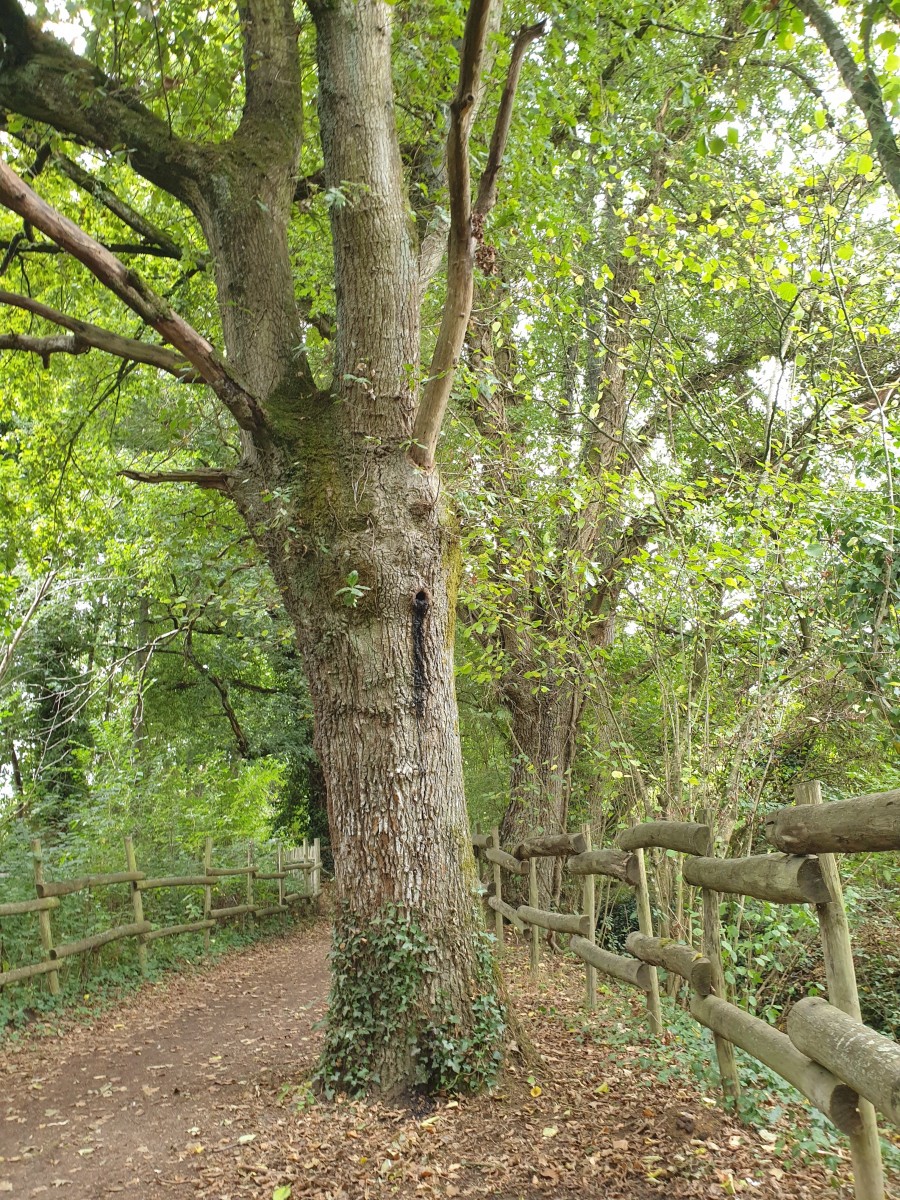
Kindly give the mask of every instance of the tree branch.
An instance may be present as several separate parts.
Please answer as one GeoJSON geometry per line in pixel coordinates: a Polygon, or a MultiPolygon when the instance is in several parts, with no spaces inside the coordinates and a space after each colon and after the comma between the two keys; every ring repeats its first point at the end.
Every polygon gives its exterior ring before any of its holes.
{"type": "Polygon", "coordinates": [[[206,469],[188,470],[166,472],[149,472],[126,469],[121,470],[119,474],[135,482],[151,484],[190,483],[206,490],[214,490],[227,493],[230,476],[228,472],[219,468],[210,468],[206,469]]]}
{"type": "MultiPolygon", "coordinates": [[[[417,465],[429,470],[433,467],[436,446],[460,356],[473,303],[476,226],[483,222],[484,212],[472,208],[469,156],[469,142],[473,108],[480,78],[492,0],[471,0],[464,33],[457,92],[452,104],[447,149],[447,172],[450,206],[447,293],[437,340],[414,426],[410,456],[417,465]]],[[[518,55],[514,46],[508,77],[492,142],[488,169],[492,172],[482,201],[493,203],[492,195],[509,126],[515,89],[525,48],[540,33],[522,30],[515,42],[526,39],[518,55]]]]}
{"type": "MultiPolygon", "coordinates": [[[[83,353],[92,348],[100,349],[117,357],[149,365],[173,375],[184,383],[200,383],[201,376],[185,359],[164,347],[121,336],[103,328],[71,317],[29,297],[0,290],[0,304],[22,309],[70,331],[76,336],[72,339],[30,338],[34,342],[72,342],[73,349],[61,344],[55,347],[47,347],[46,351],[30,346],[9,344],[0,348],[11,349],[30,349],[44,357],[44,352],[83,353]]],[[[11,334],[6,337],[22,339],[24,335],[11,334]]]]}
{"type": "MultiPolygon", "coordinates": [[[[65,252],[62,248],[52,243],[30,241],[24,233],[20,232],[7,242],[0,242],[0,248],[6,252],[5,257],[11,261],[18,254],[34,254],[57,255],[65,252]]],[[[181,259],[181,250],[174,255],[169,248],[151,244],[139,243],[99,243],[103,248],[116,255],[129,255],[181,259]]],[[[0,276],[5,272],[5,268],[0,270],[0,276]]]]}
{"type": "Polygon", "coordinates": [[[238,12],[241,21],[245,98],[243,115],[234,140],[257,142],[262,136],[268,148],[277,143],[287,152],[286,157],[292,160],[298,158],[302,137],[302,98],[297,41],[297,25],[290,0],[238,0],[238,12]]]}
{"type": "Polygon", "coordinates": [[[79,187],[94,198],[146,241],[164,251],[167,257],[178,259],[183,258],[183,250],[167,234],[145,218],[119,197],[103,182],[92,175],[78,164],[61,154],[54,154],[52,159],[54,164],[79,187]]]}
{"type": "Polygon", "coordinates": [[[211,683],[219,695],[222,708],[227,718],[236,740],[241,758],[248,759],[252,756],[249,742],[239,722],[229,697],[227,686],[221,678],[200,661],[193,649],[192,640],[192,629],[188,626],[183,647],[184,657],[197,671],[200,675],[211,683]]]}
{"type": "Polygon", "coordinates": [[[10,642],[0,649],[0,684],[12,665],[16,650],[38,609],[46,599],[57,576],[57,569],[51,569],[38,583],[34,596],[25,614],[14,631],[10,642]]]}
{"type": "Polygon", "coordinates": [[[495,205],[497,192],[497,182],[510,130],[515,96],[525,54],[530,44],[544,35],[546,28],[546,19],[520,30],[514,41],[506,80],[494,126],[487,163],[480,181],[474,209],[474,216],[483,220],[495,205]]]}
{"type": "Polygon", "coordinates": [[[872,138],[872,143],[887,180],[896,195],[900,200],[900,152],[889,120],[886,114],[881,89],[873,72],[860,70],[839,28],[830,15],[814,0],[792,0],[794,5],[817,30],[833,60],[845,85],[850,92],[866,123],[872,138]]]}
{"type": "Polygon", "coordinates": [[[89,352],[90,348],[87,344],[75,336],[59,335],[40,337],[23,334],[0,334],[0,351],[13,351],[33,353],[42,358],[45,369],[49,364],[49,359],[52,354],[59,353],[78,355],[89,352]]]}
{"type": "Polygon", "coordinates": [[[24,218],[85,265],[94,276],[183,354],[232,414],[240,427],[249,431],[258,431],[264,424],[262,411],[257,401],[232,375],[212,345],[112,254],[44,201],[4,163],[0,161],[0,202],[24,218]]]}
{"type": "Polygon", "coordinates": [[[0,0],[0,38],[3,44],[2,67],[0,74],[0,105],[111,152],[127,146],[130,164],[143,176],[193,208],[196,201],[195,181],[203,169],[204,149],[172,136],[165,122],[151,112],[137,98],[57,38],[43,32],[35,21],[29,20],[17,0],[0,0]]]}
{"type": "Polygon", "coordinates": [[[822,107],[827,125],[832,130],[836,128],[836,123],[823,91],[809,74],[795,63],[783,60],[749,57],[744,60],[744,65],[751,66],[757,66],[774,70],[780,70],[791,74],[798,78],[813,95],[822,107]]]}

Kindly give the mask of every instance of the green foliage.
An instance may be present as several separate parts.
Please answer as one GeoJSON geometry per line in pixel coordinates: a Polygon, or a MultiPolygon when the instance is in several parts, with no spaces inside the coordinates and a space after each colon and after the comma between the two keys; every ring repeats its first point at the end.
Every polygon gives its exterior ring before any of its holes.
{"type": "Polygon", "coordinates": [[[419,926],[395,905],[387,905],[363,923],[347,908],[336,916],[331,962],[332,984],[325,1026],[324,1047],[316,1078],[326,1098],[332,1099],[340,1090],[357,1097],[381,1083],[376,1064],[388,1045],[399,1058],[414,1051],[418,1035],[416,1007],[428,968],[429,941],[419,926]]]}
{"type": "Polygon", "coordinates": [[[387,904],[364,923],[346,907],[336,920],[331,962],[332,982],[323,1051],[315,1079],[328,1100],[341,1091],[359,1097],[382,1083],[378,1065],[387,1055],[401,1067],[405,1058],[414,1059],[416,1081],[429,1091],[477,1091],[494,1080],[502,1060],[502,1041],[506,1019],[497,995],[496,973],[489,935],[479,934],[471,1027],[466,1027],[463,1017],[455,1010],[452,997],[438,990],[436,1011],[444,1013],[440,1025],[422,1015],[425,990],[436,986],[428,956],[434,951],[420,925],[395,905],[387,904]]]}
{"type": "Polygon", "coordinates": [[[472,1018],[471,1028],[465,1028],[461,1016],[455,1011],[451,997],[440,996],[443,1019],[440,1025],[431,1024],[426,1030],[419,1056],[419,1079],[428,1092],[478,1092],[494,1083],[503,1061],[503,1041],[506,1029],[506,1015],[497,993],[498,969],[494,960],[494,938],[483,931],[476,934],[476,975],[473,984],[474,997],[471,1008],[472,1018]]]}
{"type": "Polygon", "coordinates": [[[821,971],[821,956],[816,916],[804,905],[779,905],[747,899],[742,904],[727,902],[720,905],[722,925],[722,955],[726,983],[733,992],[736,1002],[771,1023],[777,1023],[783,1010],[802,996],[821,992],[823,984],[815,978],[821,971]]]}

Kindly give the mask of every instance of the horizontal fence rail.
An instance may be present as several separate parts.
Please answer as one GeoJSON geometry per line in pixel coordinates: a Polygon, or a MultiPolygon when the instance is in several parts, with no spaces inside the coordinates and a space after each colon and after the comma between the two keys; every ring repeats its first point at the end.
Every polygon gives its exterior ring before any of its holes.
{"type": "Polygon", "coordinates": [[[764,819],[765,836],[778,852],[733,859],[715,857],[713,830],[709,822],[653,821],[635,825],[619,834],[616,848],[593,849],[589,825],[576,834],[535,835],[508,850],[501,848],[498,829],[473,835],[474,853],[492,868],[493,890],[484,900],[498,950],[504,945],[504,920],[529,937],[531,968],[538,971],[540,929],[570,934],[570,949],[586,964],[586,1006],[594,1008],[598,972],[645,993],[650,1029],[658,1035],[662,1029],[657,968],[686,979],[690,992],[689,1011],[696,1021],[712,1031],[725,1102],[735,1106],[741,1091],[733,1047],[739,1047],[788,1081],[849,1138],[857,1200],[884,1200],[885,1192],[875,1111],[900,1126],[900,1045],[862,1024],[850,939],[836,854],[900,851],[900,790],[822,804],[818,783],[795,785],[795,802],[764,819]],[[829,999],[806,997],[790,1008],[786,1034],[726,999],[718,898],[723,892],[780,904],[807,904],[815,907],[824,953],[829,999]],[[654,936],[645,851],[652,848],[683,855],[680,876],[702,892],[702,949],[654,936]],[[639,930],[628,935],[624,956],[596,946],[594,876],[607,876],[634,890],[639,930]],[[571,915],[539,908],[536,863],[542,857],[563,858],[564,870],[581,882],[582,911],[571,915]],[[528,903],[514,907],[503,899],[503,872],[529,878],[528,903]]]}
{"type": "Polygon", "coordinates": [[[0,972],[0,988],[46,974],[51,995],[59,994],[59,961],[78,956],[123,939],[136,938],[141,972],[148,973],[147,946],[161,938],[203,931],[205,951],[209,949],[210,932],[218,923],[238,916],[253,919],[289,913],[300,900],[316,901],[321,892],[321,849],[319,839],[285,850],[280,844],[276,850],[277,869],[273,872],[261,871],[254,861],[254,845],[248,847],[245,866],[216,868],[212,864],[212,839],[206,838],[202,874],[149,878],[137,868],[135,848],[131,837],[124,838],[127,870],[49,881],[44,878],[44,856],[39,838],[32,841],[32,853],[35,899],[0,902],[0,920],[37,913],[42,959],[0,972]],[[117,885],[129,885],[134,920],[74,941],[57,945],[50,914],[64,902],[63,898],[83,891],[117,885]],[[203,919],[178,924],[156,926],[145,918],[144,902],[148,892],[172,888],[202,888],[204,893],[203,919]],[[243,879],[245,902],[213,908],[213,890],[222,884],[243,879]],[[277,903],[258,901],[253,894],[256,880],[277,882],[277,903]],[[294,890],[286,891],[285,880],[294,881],[294,890]],[[302,887],[296,885],[298,879],[304,881],[302,887]]]}

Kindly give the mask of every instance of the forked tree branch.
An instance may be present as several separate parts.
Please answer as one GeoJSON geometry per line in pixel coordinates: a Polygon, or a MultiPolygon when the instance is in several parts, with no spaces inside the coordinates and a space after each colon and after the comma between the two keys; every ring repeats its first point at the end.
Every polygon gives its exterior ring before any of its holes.
{"type": "Polygon", "coordinates": [[[105,286],[156,330],[168,342],[179,350],[232,414],[239,426],[249,431],[257,431],[265,425],[262,411],[257,401],[232,375],[211,344],[117,258],[72,222],[40,198],[6,163],[0,162],[0,203],[24,218],[83,264],[105,286]]]}
{"type": "Polygon", "coordinates": [[[496,118],[489,150],[488,160],[480,181],[474,209],[475,216],[483,219],[495,205],[497,193],[497,183],[511,124],[515,96],[526,51],[531,43],[543,36],[546,31],[546,19],[522,29],[514,40],[505,84],[496,118]]]}
{"type": "Polygon", "coordinates": [[[426,382],[414,424],[411,457],[420,467],[433,468],[435,450],[472,307],[474,283],[475,239],[473,230],[469,154],[472,109],[480,76],[492,0],[471,0],[464,30],[457,92],[450,106],[450,126],[446,153],[450,212],[450,226],[448,250],[447,291],[441,323],[426,382]]]}
{"type": "Polygon", "coordinates": [[[71,339],[30,337],[28,341],[46,344],[44,350],[36,345],[15,344],[11,339],[24,343],[25,335],[11,334],[2,339],[8,343],[0,346],[4,349],[27,349],[42,356],[57,352],[77,354],[96,348],[120,358],[149,365],[173,375],[182,382],[193,383],[202,381],[199,373],[179,355],[161,346],[122,336],[106,329],[74,318],[27,296],[0,290],[0,304],[22,309],[70,331],[75,336],[71,339]],[[50,342],[60,342],[51,347],[50,342]]]}
{"type": "Polygon", "coordinates": [[[475,209],[472,205],[469,154],[472,111],[479,82],[492,0],[471,0],[464,33],[457,92],[452,104],[447,150],[447,171],[450,207],[450,227],[448,251],[447,293],[438,336],[415,422],[410,457],[426,471],[434,467],[436,447],[465,337],[473,303],[476,238],[473,216],[480,224],[496,199],[496,183],[509,130],[514,97],[525,50],[544,30],[543,23],[521,31],[516,40],[492,140],[488,165],[475,209]]]}

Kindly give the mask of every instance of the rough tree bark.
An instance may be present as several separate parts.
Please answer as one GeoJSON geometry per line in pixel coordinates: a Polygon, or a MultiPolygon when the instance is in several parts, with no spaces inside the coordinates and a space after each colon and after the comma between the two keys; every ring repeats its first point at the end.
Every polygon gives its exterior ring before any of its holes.
{"type": "MultiPolygon", "coordinates": [[[[460,80],[448,143],[451,225],[447,304],[438,352],[441,386],[419,391],[420,302],[418,252],[395,127],[391,56],[391,5],[380,0],[309,0],[317,44],[320,127],[325,186],[342,190],[346,203],[331,207],[336,299],[333,380],[325,392],[316,387],[301,353],[302,333],[287,238],[303,134],[296,20],[289,0],[246,0],[238,5],[244,45],[246,99],[239,128],[227,142],[200,145],[173,136],[165,123],[26,17],[17,3],[0,0],[0,104],[104,150],[127,144],[134,169],[187,205],[202,224],[214,270],[227,360],[100,246],[43,203],[0,163],[0,199],[78,259],[179,351],[190,382],[204,380],[241,427],[242,460],[213,472],[141,476],[159,482],[189,481],[229,495],[268,561],[297,632],[313,700],[316,749],[326,777],[337,891],[336,958],[324,1077],[328,1086],[396,1092],[419,1083],[478,1087],[497,1065],[504,1027],[493,973],[483,954],[463,782],[452,665],[453,626],[459,565],[457,532],[441,499],[433,452],[470,307],[476,234],[468,171],[469,116],[479,77],[492,0],[472,0],[461,50],[460,80]],[[412,944],[421,949],[416,962],[403,957],[412,944]],[[368,1012],[350,1016],[361,997],[368,1012]]],[[[91,343],[128,358],[129,348],[90,326],[91,343]]],[[[501,128],[490,155],[493,189],[507,131],[501,128]]]]}

